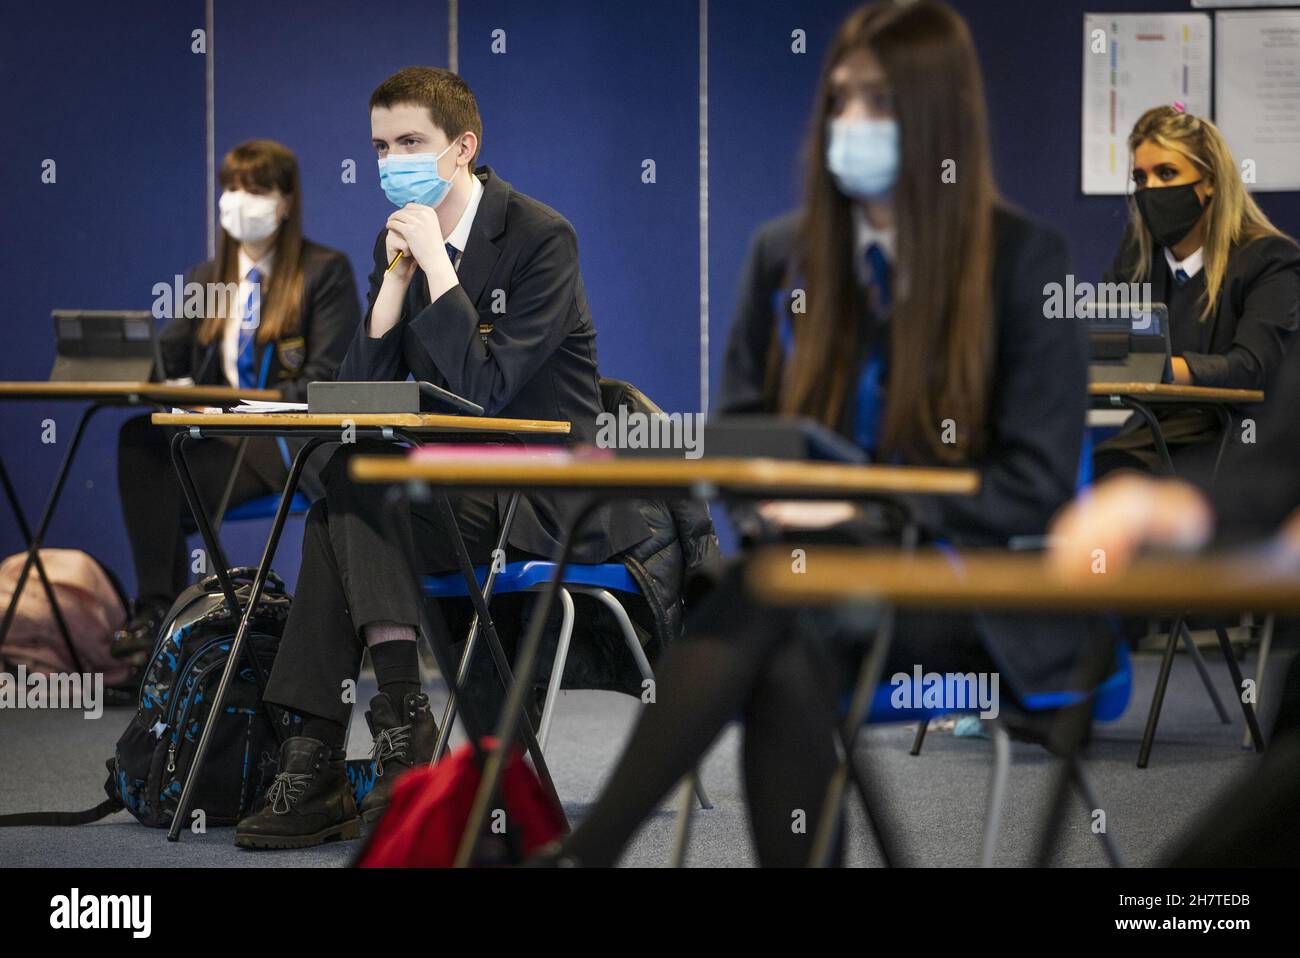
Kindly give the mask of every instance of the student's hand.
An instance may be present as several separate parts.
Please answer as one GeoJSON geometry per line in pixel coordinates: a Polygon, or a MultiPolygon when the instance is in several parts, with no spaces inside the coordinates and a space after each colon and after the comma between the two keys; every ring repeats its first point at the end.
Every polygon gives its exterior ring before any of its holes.
{"type": "Polygon", "coordinates": [[[1300,510],[1296,510],[1290,517],[1279,532],[1279,539],[1288,552],[1300,558],[1300,510]]]}
{"type": "Polygon", "coordinates": [[[417,264],[406,241],[401,234],[390,226],[385,236],[386,262],[391,265],[400,251],[402,258],[396,262],[392,269],[384,274],[384,282],[394,280],[405,286],[410,280],[413,275],[417,264]]]}
{"type": "Polygon", "coordinates": [[[1102,482],[1067,506],[1054,520],[1049,535],[1048,563],[1056,575],[1069,581],[1081,581],[1095,574],[1100,549],[1106,573],[1123,572],[1143,544],[1182,549],[1197,549],[1209,539],[1213,526],[1213,514],[1207,501],[1192,485],[1174,480],[1155,480],[1134,474],[1124,474],[1102,482]]]}
{"type": "Polygon", "coordinates": [[[440,225],[435,209],[421,204],[409,203],[389,216],[387,224],[390,231],[396,231],[406,245],[408,253],[427,275],[433,273],[443,266],[450,268],[450,261],[447,255],[440,225]]]}
{"type": "Polygon", "coordinates": [[[782,501],[766,501],[759,504],[758,511],[764,521],[779,529],[788,530],[821,530],[845,523],[853,519],[856,514],[854,503],[843,501],[818,502],[812,501],[782,501]]]}
{"type": "Polygon", "coordinates": [[[1189,366],[1184,358],[1180,356],[1174,356],[1171,360],[1171,367],[1174,384],[1181,385],[1195,385],[1189,366]]]}

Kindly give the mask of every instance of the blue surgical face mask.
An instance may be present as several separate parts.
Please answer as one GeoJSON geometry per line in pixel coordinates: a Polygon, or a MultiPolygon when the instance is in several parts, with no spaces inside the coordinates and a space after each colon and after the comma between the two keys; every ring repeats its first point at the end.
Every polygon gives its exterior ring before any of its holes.
{"type": "Polygon", "coordinates": [[[451,181],[442,177],[438,170],[438,161],[457,144],[453,142],[443,152],[436,155],[429,153],[403,154],[389,155],[378,160],[380,183],[388,199],[396,206],[402,207],[409,203],[416,203],[436,208],[446,196],[452,186],[451,181]]]}
{"type": "Polygon", "coordinates": [[[842,192],[853,198],[863,200],[880,199],[891,194],[897,179],[899,164],[899,132],[896,120],[858,119],[831,119],[829,127],[826,164],[842,192]]]}

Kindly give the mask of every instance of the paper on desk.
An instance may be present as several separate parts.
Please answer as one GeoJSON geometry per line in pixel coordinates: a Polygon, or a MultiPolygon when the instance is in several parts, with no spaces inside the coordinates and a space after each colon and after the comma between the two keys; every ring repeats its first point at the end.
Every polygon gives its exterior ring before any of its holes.
{"type": "Polygon", "coordinates": [[[308,407],[306,403],[244,400],[237,405],[231,408],[230,412],[241,413],[266,413],[289,412],[306,412],[308,407]]]}

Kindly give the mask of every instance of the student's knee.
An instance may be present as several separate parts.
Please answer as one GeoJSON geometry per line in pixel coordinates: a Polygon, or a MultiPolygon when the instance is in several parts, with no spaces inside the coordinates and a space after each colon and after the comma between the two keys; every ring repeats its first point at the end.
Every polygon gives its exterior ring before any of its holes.
{"type": "Polygon", "coordinates": [[[328,542],[329,538],[328,520],[329,516],[328,504],[323,497],[314,501],[309,508],[305,518],[304,541],[305,546],[317,541],[328,542]]]}
{"type": "Polygon", "coordinates": [[[136,447],[150,445],[158,445],[163,437],[167,436],[167,432],[152,424],[150,413],[129,418],[122,423],[119,429],[119,446],[129,446],[136,447]]]}
{"type": "Polygon", "coordinates": [[[809,640],[792,637],[775,648],[757,677],[751,702],[753,710],[767,716],[788,715],[793,711],[806,715],[816,713],[824,717],[832,715],[836,684],[830,665],[809,640]]]}
{"type": "Polygon", "coordinates": [[[340,485],[351,481],[348,476],[348,467],[352,458],[357,455],[368,455],[393,454],[394,448],[391,444],[369,439],[361,439],[355,442],[341,443],[330,456],[320,473],[321,480],[327,491],[340,485]]]}

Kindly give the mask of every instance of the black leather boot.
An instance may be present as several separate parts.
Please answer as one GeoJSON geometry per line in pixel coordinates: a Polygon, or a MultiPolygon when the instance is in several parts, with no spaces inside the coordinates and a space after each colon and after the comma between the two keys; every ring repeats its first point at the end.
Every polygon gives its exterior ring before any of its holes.
{"type": "Polygon", "coordinates": [[[110,643],[110,654],[116,658],[125,658],[141,652],[149,652],[154,648],[160,628],[169,610],[169,605],[158,600],[146,598],[135,599],[132,608],[132,613],[123,627],[115,632],[110,643]]]}
{"type": "Polygon", "coordinates": [[[353,839],[360,836],[360,823],[351,785],[346,774],[344,757],[332,758],[330,747],[316,739],[301,736],[288,739],[281,746],[279,771],[266,795],[261,809],[236,825],[235,845],[247,848],[270,849],[304,848],[333,840],[353,839]]]}
{"type": "Polygon", "coordinates": [[[427,695],[417,692],[406,695],[400,708],[387,693],[381,693],[372,698],[366,719],[374,738],[372,757],[376,763],[376,778],[374,786],[361,802],[361,817],[366,824],[376,821],[388,807],[394,785],[401,774],[413,767],[431,762],[438,735],[437,725],[432,715],[427,695]]]}

